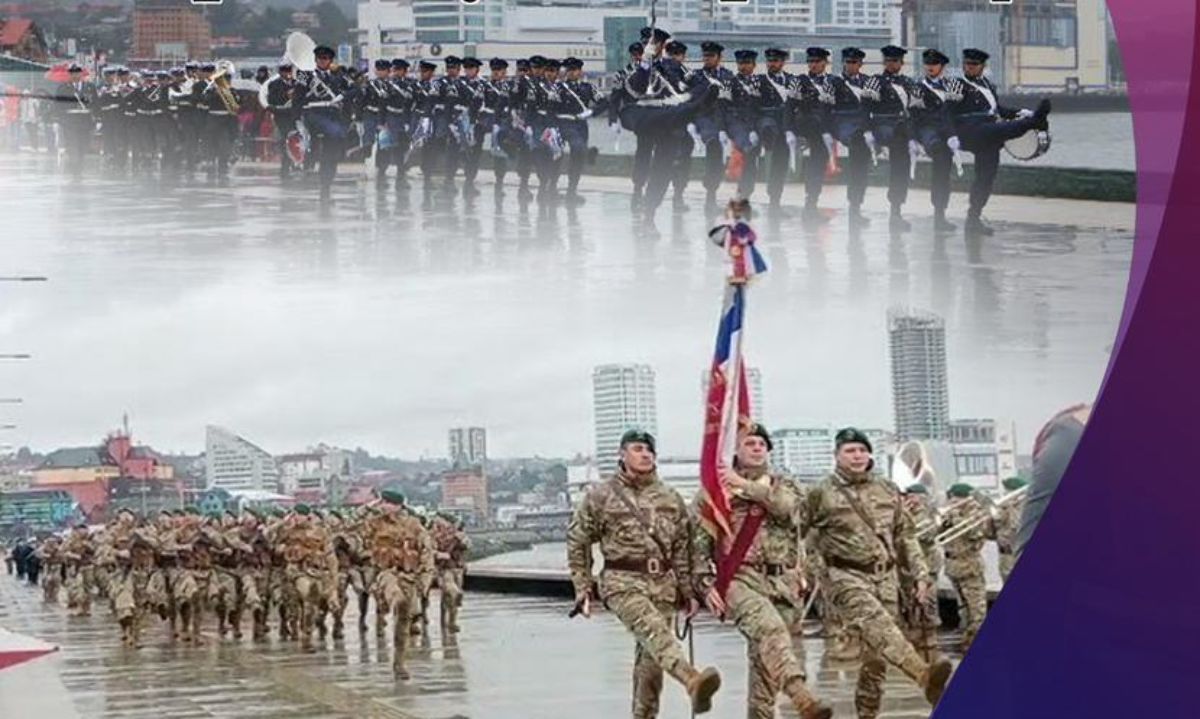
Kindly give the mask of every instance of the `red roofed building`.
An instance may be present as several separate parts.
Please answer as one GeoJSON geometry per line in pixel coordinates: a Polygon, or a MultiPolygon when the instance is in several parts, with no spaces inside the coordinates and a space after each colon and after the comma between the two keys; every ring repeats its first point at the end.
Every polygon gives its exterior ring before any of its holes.
{"type": "Polygon", "coordinates": [[[39,63],[46,63],[49,59],[49,54],[44,37],[41,31],[32,20],[23,18],[0,19],[0,54],[5,54],[39,63]]]}

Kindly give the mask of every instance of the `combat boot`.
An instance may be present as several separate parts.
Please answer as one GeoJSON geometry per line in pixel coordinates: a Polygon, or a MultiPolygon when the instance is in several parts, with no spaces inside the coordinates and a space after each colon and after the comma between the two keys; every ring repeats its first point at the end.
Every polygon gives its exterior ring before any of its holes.
{"type": "Polygon", "coordinates": [[[802,719],[830,719],[833,715],[833,709],[817,699],[808,688],[803,678],[797,677],[789,681],[784,687],[784,692],[791,700],[802,719]]]}
{"type": "Polygon", "coordinates": [[[912,229],[911,224],[902,215],[900,205],[893,205],[889,221],[889,228],[894,231],[908,232],[912,229]]]}
{"type": "Polygon", "coordinates": [[[956,229],[956,225],[948,220],[946,217],[944,208],[935,210],[934,223],[934,228],[935,232],[951,232],[956,229]]]}
{"type": "Polygon", "coordinates": [[[720,689],[721,679],[719,672],[712,666],[699,671],[690,669],[686,686],[691,702],[692,710],[697,714],[707,713],[712,707],[712,697],[720,689]]]}
{"type": "Polygon", "coordinates": [[[945,658],[940,658],[929,666],[921,676],[920,682],[926,698],[931,706],[936,706],[940,699],[951,674],[952,668],[951,662],[945,658]]]}
{"type": "Polygon", "coordinates": [[[334,618],[332,633],[332,638],[335,640],[339,640],[344,638],[344,623],[342,618],[339,616],[334,618]]]}
{"type": "Polygon", "coordinates": [[[132,626],[132,618],[123,618],[119,620],[121,631],[121,641],[123,647],[130,648],[133,646],[132,626]]]}
{"type": "Polygon", "coordinates": [[[965,236],[972,237],[990,236],[994,234],[994,229],[985,223],[979,213],[969,213],[964,226],[965,236]]]}
{"type": "Polygon", "coordinates": [[[394,677],[399,680],[407,680],[411,678],[411,674],[407,669],[402,660],[398,660],[393,662],[393,669],[394,677]]]}
{"type": "Polygon", "coordinates": [[[864,227],[869,224],[869,220],[866,216],[862,214],[860,205],[851,205],[848,214],[848,222],[851,227],[864,227]]]}
{"type": "Polygon", "coordinates": [[[231,611],[229,621],[232,633],[232,637],[236,640],[242,639],[241,620],[240,613],[231,611]]]}

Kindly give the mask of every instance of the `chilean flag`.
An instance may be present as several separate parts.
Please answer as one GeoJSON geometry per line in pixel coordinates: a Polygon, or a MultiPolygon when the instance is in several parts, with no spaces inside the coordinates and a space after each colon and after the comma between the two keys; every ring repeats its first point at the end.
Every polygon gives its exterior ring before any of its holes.
{"type": "Polygon", "coordinates": [[[0,671],[45,655],[57,651],[57,647],[33,638],[11,632],[0,627],[0,671]]]}
{"type": "Polygon", "coordinates": [[[704,433],[700,459],[701,481],[700,517],[703,527],[724,546],[730,538],[730,501],[718,474],[727,454],[735,448],[739,431],[751,423],[750,397],[742,353],[743,327],[745,314],[747,285],[750,279],[765,272],[766,264],[754,245],[756,235],[744,221],[735,221],[715,227],[709,235],[725,249],[731,261],[732,269],[728,277],[710,375],[708,394],[706,399],[704,433]]]}

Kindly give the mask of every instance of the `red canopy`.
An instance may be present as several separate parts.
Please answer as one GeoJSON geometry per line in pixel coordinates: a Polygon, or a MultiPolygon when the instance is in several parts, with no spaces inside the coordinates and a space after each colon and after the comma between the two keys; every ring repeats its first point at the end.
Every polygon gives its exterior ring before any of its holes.
{"type": "MultiPolygon", "coordinates": [[[[62,62],[53,66],[46,72],[44,76],[47,80],[58,83],[70,82],[69,68],[72,62],[62,62]]],[[[81,78],[86,79],[90,76],[90,72],[84,67],[81,78]]]]}

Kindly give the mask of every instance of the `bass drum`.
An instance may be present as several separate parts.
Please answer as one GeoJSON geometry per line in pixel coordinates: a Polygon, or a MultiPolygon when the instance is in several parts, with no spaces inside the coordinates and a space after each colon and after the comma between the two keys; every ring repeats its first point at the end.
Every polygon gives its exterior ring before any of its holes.
{"type": "Polygon", "coordinates": [[[289,157],[295,166],[303,166],[307,155],[307,144],[301,132],[294,130],[288,133],[286,140],[286,147],[289,157]]]}
{"type": "Polygon", "coordinates": [[[1047,153],[1051,145],[1051,137],[1048,131],[1031,129],[1021,136],[1008,140],[1003,146],[1005,151],[1013,158],[1022,161],[1030,161],[1047,153]]]}

